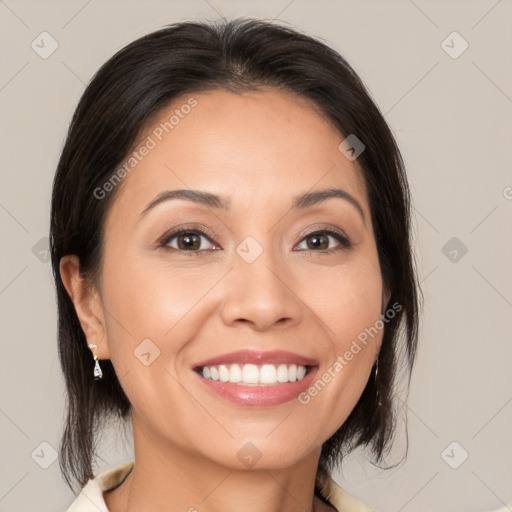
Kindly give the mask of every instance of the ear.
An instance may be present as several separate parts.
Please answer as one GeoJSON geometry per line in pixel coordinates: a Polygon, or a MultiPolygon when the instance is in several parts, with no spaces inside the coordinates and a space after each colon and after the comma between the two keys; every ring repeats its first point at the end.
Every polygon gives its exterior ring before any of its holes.
{"type": "Polygon", "coordinates": [[[382,306],[381,313],[384,314],[387,308],[391,295],[391,291],[386,288],[383,288],[382,297],[382,306]]]}
{"type": "MultiPolygon", "coordinates": [[[[391,295],[391,291],[387,289],[384,285],[382,293],[382,301],[381,314],[385,314],[391,295]]],[[[382,341],[382,337],[376,347],[376,352],[374,362],[375,365],[377,361],[380,353],[382,341]]]]}
{"type": "Polygon", "coordinates": [[[385,277],[383,273],[381,272],[382,293],[381,314],[383,314],[387,311],[392,292],[392,288],[390,283],[390,279],[385,277]]]}
{"type": "Polygon", "coordinates": [[[86,337],[88,344],[97,344],[96,353],[99,359],[110,359],[110,353],[107,338],[104,310],[100,295],[96,288],[92,285],[80,274],[79,263],[79,258],[75,255],[67,255],[61,258],[59,266],[60,275],[64,285],[73,303],[83,331],[86,337]]]}

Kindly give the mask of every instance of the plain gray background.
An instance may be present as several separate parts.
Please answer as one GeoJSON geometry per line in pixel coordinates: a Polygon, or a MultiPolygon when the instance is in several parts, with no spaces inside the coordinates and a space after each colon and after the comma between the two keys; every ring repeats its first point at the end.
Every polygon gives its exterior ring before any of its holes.
{"type": "MultiPolygon", "coordinates": [[[[1,160],[0,224],[2,241],[0,291],[2,346],[0,412],[1,447],[0,511],[64,511],[74,498],[63,482],[53,450],[58,447],[64,415],[64,389],[56,348],[56,310],[47,247],[51,183],[71,115],[85,86],[99,66],[125,44],[165,24],[182,20],[246,16],[283,21],[323,40],[345,56],[369,88],[395,134],[405,160],[414,200],[416,248],[425,301],[418,359],[413,376],[407,410],[410,442],[407,461],[393,472],[375,469],[360,450],[348,458],[345,472],[333,475],[342,486],[380,512],[478,512],[512,508],[512,376],[511,367],[512,273],[512,176],[509,153],[512,130],[511,1],[408,1],[249,1],[219,0],[124,2],[92,0],[30,1],[0,0],[0,29],[2,64],[0,72],[1,160]]],[[[104,458],[96,473],[131,459],[131,446],[119,442],[116,433],[106,433],[100,454],[104,458]]],[[[398,435],[397,461],[402,454],[403,435],[398,435]]]]}

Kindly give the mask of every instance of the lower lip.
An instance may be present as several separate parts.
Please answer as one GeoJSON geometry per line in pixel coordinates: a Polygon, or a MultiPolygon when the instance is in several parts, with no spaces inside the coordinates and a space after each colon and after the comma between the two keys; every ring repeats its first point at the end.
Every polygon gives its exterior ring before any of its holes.
{"type": "Polygon", "coordinates": [[[290,401],[295,399],[310,386],[318,367],[313,367],[305,377],[300,381],[261,386],[246,386],[228,382],[222,382],[210,379],[206,379],[201,375],[195,372],[201,381],[212,391],[227,400],[238,405],[256,407],[267,407],[276,406],[290,401]]]}

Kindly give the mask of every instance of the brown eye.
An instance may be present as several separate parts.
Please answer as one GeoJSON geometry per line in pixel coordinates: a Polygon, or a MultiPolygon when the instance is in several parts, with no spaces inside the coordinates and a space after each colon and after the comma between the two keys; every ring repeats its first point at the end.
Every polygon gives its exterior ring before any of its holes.
{"type": "Polygon", "coordinates": [[[307,243],[308,249],[318,249],[325,250],[329,248],[329,237],[325,234],[316,234],[310,235],[305,238],[309,241],[307,243]]]}
{"type": "Polygon", "coordinates": [[[313,252],[326,253],[336,252],[337,251],[350,248],[352,245],[348,238],[342,234],[332,230],[324,230],[322,231],[316,231],[305,236],[302,243],[306,243],[305,249],[313,252]],[[333,247],[328,246],[333,243],[332,240],[338,241],[338,245],[333,247]]]}
{"type": "Polygon", "coordinates": [[[181,250],[198,250],[201,245],[201,236],[194,233],[184,233],[186,234],[181,234],[176,237],[178,242],[178,248],[181,250]]]}
{"type": "MultiPolygon", "coordinates": [[[[162,243],[161,246],[167,249],[184,252],[201,252],[208,249],[208,243],[203,242],[206,240],[215,249],[217,248],[208,236],[200,230],[196,229],[180,229],[168,235],[162,243]]],[[[211,246],[209,250],[213,250],[211,246]]]]}

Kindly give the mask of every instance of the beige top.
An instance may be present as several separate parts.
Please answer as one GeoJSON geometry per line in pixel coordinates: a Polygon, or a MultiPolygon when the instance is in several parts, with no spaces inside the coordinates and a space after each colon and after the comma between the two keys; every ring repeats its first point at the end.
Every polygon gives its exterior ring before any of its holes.
{"type": "MultiPolygon", "coordinates": [[[[134,465],[134,461],[131,461],[103,473],[88,481],[70,507],[66,512],[109,512],[103,497],[103,493],[121,484],[131,471],[134,465]]],[[[319,471],[317,475],[316,483],[322,495],[332,506],[338,512],[374,512],[349,494],[336,483],[329,474],[319,471]]],[[[325,510],[326,512],[330,509],[326,504],[325,510]]]]}

